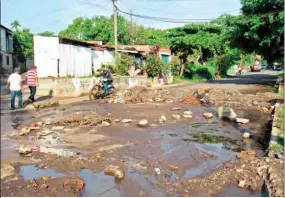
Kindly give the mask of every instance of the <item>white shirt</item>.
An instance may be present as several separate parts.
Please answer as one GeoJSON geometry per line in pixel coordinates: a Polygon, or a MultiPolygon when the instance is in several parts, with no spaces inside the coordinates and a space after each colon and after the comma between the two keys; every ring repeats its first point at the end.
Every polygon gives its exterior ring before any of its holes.
{"type": "Polygon", "coordinates": [[[14,73],[10,75],[8,79],[8,81],[10,84],[10,90],[13,91],[19,91],[21,90],[20,83],[22,80],[21,76],[19,74],[15,73],[14,73]]]}

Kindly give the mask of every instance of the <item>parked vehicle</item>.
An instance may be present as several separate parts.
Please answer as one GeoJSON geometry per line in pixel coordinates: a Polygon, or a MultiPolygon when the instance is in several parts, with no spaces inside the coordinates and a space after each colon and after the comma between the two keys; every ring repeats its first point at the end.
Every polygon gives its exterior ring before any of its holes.
{"type": "Polygon", "coordinates": [[[273,70],[277,71],[281,71],[284,67],[280,65],[274,65],[273,68],[273,70]]]}
{"type": "Polygon", "coordinates": [[[262,66],[261,65],[257,66],[254,65],[250,66],[251,73],[252,72],[260,72],[262,68],[262,66]]]}
{"type": "MultiPolygon", "coordinates": [[[[94,100],[98,99],[103,98],[105,97],[104,90],[104,84],[103,86],[104,79],[100,79],[99,82],[95,83],[95,84],[92,88],[89,93],[89,98],[91,101],[94,100]]],[[[114,94],[115,92],[115,87],[113,81],[110,81],[109,84],[109,91],[110,95],[114,94]]]]}
{"type": "Polygon", "coordinates": [[[267,64],[263,64],[261,65],[262,69],[263,70],[268,69],[268,65],[267,64]]]}

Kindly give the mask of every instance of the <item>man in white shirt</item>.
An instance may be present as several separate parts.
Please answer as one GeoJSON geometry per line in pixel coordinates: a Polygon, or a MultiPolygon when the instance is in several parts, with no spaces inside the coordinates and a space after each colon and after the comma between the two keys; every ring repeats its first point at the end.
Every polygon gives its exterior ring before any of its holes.
{"type": "Polygon", "coordinates": [[[18,108],[22,108],[22,91],[21,91],[23,88],[22,79],[20,75],[19,76],[20,70],[19,68],[15,68],[15,73],[14,73],[10,75],[7,82],[6,89],[10,88],[11,92],[11,110],[14,110],[15,108],[15,101],[16,95],[18,98],[18,108]]]}

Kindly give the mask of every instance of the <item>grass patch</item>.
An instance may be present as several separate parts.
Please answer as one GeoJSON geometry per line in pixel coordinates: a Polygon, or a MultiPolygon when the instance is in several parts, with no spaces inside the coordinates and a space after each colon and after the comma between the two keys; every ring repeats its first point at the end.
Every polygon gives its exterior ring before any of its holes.
{"type": "Polygon", "coordinates": [[[282,151],[284,147],[282,145],[278,144],[277,144],[273,146],[272,145],[271,150],[274,152],[278,152],[282,151]]]}
{"type": "Polygon", "coordinates": [[[278,113],[280,117],[284,117],[284,106],[282,106],[278,109],[278,113]]]}

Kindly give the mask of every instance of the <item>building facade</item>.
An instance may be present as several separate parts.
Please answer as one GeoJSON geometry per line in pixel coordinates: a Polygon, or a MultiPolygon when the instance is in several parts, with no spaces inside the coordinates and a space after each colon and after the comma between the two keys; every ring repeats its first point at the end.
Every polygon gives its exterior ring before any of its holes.
{"type": "Polygon", "coordinates": [[[0,64],[2,67],[6,72],[11,73],[13,72],[13,61],[12,57],[13,49],[13,32],[9,29],[2,25],[0,25],[1,41],[0,61],[0,64]]]}

